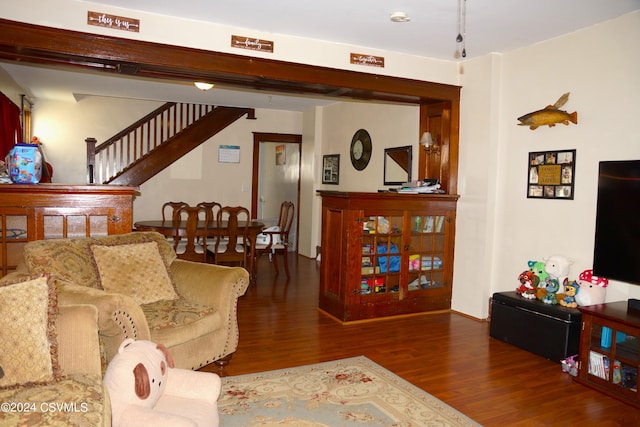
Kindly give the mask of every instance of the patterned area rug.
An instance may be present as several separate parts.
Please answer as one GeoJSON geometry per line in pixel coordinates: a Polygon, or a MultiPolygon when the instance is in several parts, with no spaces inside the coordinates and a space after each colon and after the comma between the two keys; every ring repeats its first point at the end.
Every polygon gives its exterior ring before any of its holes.
{"type": "Polygon", "coordinates": [[[361,356],[351,358],[288,369],[222,378],[222,392],[219,402],[220,427],[340,427],[370,426],[377,427],[456,426],[478,426],[480,425],[456,410],[365,357],[361,356]]]}

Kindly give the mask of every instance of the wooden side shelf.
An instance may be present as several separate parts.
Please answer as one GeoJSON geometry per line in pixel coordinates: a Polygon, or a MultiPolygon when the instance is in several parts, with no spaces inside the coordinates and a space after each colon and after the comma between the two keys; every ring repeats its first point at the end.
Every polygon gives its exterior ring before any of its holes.
{"type": "Polygon", "coordinates": [[[638,370],[640,366],[639,352],[640,348],[640,311],[629,310],[626,301],[579,307],[582,314],[582,331],[580,343],[578,382],[587,385],[613,397],[640,408],[640,397],[638,393],[638,370]]]}
{"type": "Polygon", "coordinates": [[[80,186],[55,184],[24,185],[20,184],[1,184],[0,189],[0,278],[14,270],[22,260],[22,249],[27,242],[34,240],[65,237],[80,237],[127,233],[132,230],[132,221],[133,197],[138,188],[107,185],[84,185],[80,186]]]}

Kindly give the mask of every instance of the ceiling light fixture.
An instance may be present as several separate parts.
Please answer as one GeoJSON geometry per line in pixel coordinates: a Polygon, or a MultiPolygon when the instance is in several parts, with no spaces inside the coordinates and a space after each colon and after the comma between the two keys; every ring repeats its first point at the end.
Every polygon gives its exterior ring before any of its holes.
{"type": "Polygon", "coordinates": [[[395,12],[390,15],[390,20],[393,22],[408,22],[412,19],[404,12],[395,12]]]}
{"type": "Polygon", "coordinates": [[[199,89],[203,91],[207,91],[211,89],[214,85],[210,83],[204,82],[194,82],[194,85],[199,89]]]}
{"type": "Polygon", "coordinates": [[[458,21],[457,19],[458,33],[456,39],[456,43],[458,44],[458,48],[456,54],[464,58],[466,57],[466,0],[458,0],[458,21]]]}

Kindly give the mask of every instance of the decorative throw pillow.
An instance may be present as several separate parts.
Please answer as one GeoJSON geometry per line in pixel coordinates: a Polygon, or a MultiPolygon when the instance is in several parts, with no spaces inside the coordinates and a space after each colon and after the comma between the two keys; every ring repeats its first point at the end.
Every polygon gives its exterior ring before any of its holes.
{"type": "Polygon", "coordinates": [[[8,388],[33,383],[44,383],[54,380],[59,376],[58,351],[56,336],[57,300],[55,287],[46,275],[20,282],[3,284],[0,288],[0,305],[2,312],[0,319],[0,342],[2,346],[0,353],[0,388],[8,388]]]}
{"type": "Polygon", "coordinates": [[[162,300],[178,299],[178,297],[167,267],[160,253],[157,242],[146,242],[142,243],[115,245],[111,246],[105,245],[92,245],[91,249],[94,261],[98,271],[101,287],[108,292],[119,293],[127,295],[134,299],[139,304],[144,304],[162,300]]]}

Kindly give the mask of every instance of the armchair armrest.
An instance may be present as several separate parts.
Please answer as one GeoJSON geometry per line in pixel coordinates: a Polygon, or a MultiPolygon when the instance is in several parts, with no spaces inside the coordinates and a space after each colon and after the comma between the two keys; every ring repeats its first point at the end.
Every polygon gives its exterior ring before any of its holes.
{"type": "Polygon", "coordinates": [[[95,306],[98,310],[98,322],[99,334],[104,345],[104,349],[107,363],[115,355],[121,342],[127,338],[150,340],[150,334],[147,322],[141,307],[131,298],[123,294],[109,293],[105,291],[57,280],[58,300],[60,305],[89,304],[95,306]]]}
{"type": "Polygon", "coordinates": [[[237,299],[244,294],[249,284],[249,273],[242,267],[229,267],[188,261],[177,258],[170,266],[176,288],[179,294],[189,301],[215,308],[220,314],[225,332],[225,348],[231,348],[235,351],[239,334],[237,318],[237,299]]]}
{"type": "Polygon", "coordinates": [[[249,273],[242,267],[230,267],[189,261],[177,259],[171,264],[170,268],[178,293],[189,301],[213,307],[221,311],[224,320],[228,314],[229,303],[244,294],[249,284],[249,273]]]}

